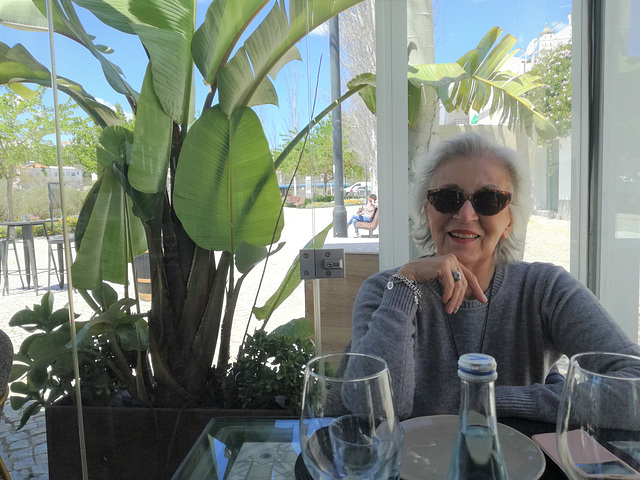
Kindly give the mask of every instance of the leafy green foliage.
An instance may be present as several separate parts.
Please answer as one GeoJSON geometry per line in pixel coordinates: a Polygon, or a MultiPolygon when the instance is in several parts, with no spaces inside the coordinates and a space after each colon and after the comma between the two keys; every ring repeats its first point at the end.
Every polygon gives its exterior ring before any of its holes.
{"type": "MultiPolygon", "coordinates": [[[[69,310],[65,308],[53,311],[54,296],[48,291],[41,299],[41,303],[17,312],[10,320],[9,325],[21,327],[32,334],[25,339],[14,357],[14,364],[9,378],[12,395],[10,399],[12,408],[16,410],[24,408],[19,427],[22,428],[31,416],[65,396],[74,401],[74,373],[69,310]]],[[[89,322],[77,322],[78,361],[80,372],[82,401],[84,405],[109,405],[114,395],[125,390],[135,393],[136,385],[130,372],[135,368],[141,352],[148,350],[148,328],[141,315],[131,315],[128,311],[132,301],[123,299],[103,306],[103,311],[99,309],[89,322]]],[[[118,296],[106,284],[103,288],[112,300],[118,296]]]]}
{"type": "MultiPolygon", "coordinates": [[[[31,186],[29,189],[13,189],[13,220],[20,220],[22,215],[28,214],[34,219],[39,219],[50,218],[48,191],[46,185],[31,186]]],[[[67,187],[65,190],[66,208],[68,217],[78,216],[88,191],[67,187]]],[[[8,221],[8,206],[6,196],[0,193],[0,221],[8,221]]],[[[0,192],[6,192],[6,179],[0,179],[0,192]]],[[[43,236],[42,227],[35,227],[35,236],[43,236]]],[[[59,223],[54,225],[56,229],[61,226],[59,223]]],[[[57,229],[55,233],[60,233],[57,229]]]]}
{"type": "MultiPolygon", "coordinates": [[[[296,44],[311,31],[360,0],[338,0],[315,2],[288,0],[288,4],[261,0],[210,0],[204,22],[196,29],[194,21],[197,2],[190,0],[147,0],[143,2],[88,0],[53,2],[54,31],[75,41],[100,62],[106,79],[114,90],[124,95],[135,116],[133,131],[115,113],[73,81],[59,77],[57,85],[103,128],[96,156],[99,179],[88,194],[79,217],[75,236],[77,255],[72,270],[75,286],[86,289],[99,288],[102,281],[126,283],[128,262],[148,248],[153,302],[149,315],[155,395],[167,405],[182,405],[186,402],[218,402],[224,391],[210,391],[209,386],[219,384],[228,371],[230,341],[236,303],[244,277],[266,253],[261,250],[278,241],[281,230],[280,197],[275,171],[279,165],[272,157],[261,125],[251,107],[279,103],[273,82],[283,65],[300,58],[296,44]],[[139,94],[126,82],[124,72],[105,58],[108,48],[97,44],[79,21],[74,3],[87,9],[107,25],[129,34],[142,43],[150,58],[139,94]],[[197,66],[209,90],[199,118],[194,121],[194,70],[197,66]]],[[[0,42],[0,83],[26,94],[30,90],[20,83],[50,84],[50,73],[20,45],[10,47],[0,42]]],[[[0,24],[14,28],[37,31],[46,30],[46,17],[32,0],[0,2],[0,24]]],[[[90,338],[104,336],[115,350],[120,344],[95,322],[90,338]]],[[[314,125],[339,103],[334,101],[314,119],[314,125]]]]}
{"type": "Polygon", "coordinates": [[[287,409],[295,409],[300,407],[304,376],[304,366],[314,356],[315,348],[310,339],[314,332],[312,322],[305,318],[299,318],[268,333],[263,330],[256,330],[253,335],[249,335],[239,353],[238,359],[231,367],[223,385],[226,396],[226,408],[287,409]]]}
{"type": "Polygon", "coordinates": [[[543,86],[528,93],[527,96],[532,102],[540,113],[546,116],[554,125],[560,137],[566,137],[571,132],[571,101],[572,97],[571,74],[572,50],[571,44],[564,44],[543,55],[530,72],[539,76],[543,86]]]}
{"type": "MultiPolygon", "coordinates": [[[[312,128],[303,153],[296,175],[301,176],[312,175],[323,179],[325,195],[327,191],[327,183],[334,180],[333,171],[333,153],[332,126],[330,117],[317,124],[312,128]]],[[[364,176],[364,168],[355,152],[349,149],[345,138],[343,138],[343,165],[344,173],[347,178],[359,178],[364,176]]],[[[293,175],[302,150],[303,142],[298,142],[294,148],[288,154],[280,166],[279,170],[289,175],[293,175]]],[[[291,132],[285,144],[295,137],[298,132],[291,132]]],[[[278,156],[283,150],[274,150],[274,157],[278,156]]]]}
{"type": "MultiPolygon", "coordinates": [[[[474,49],[468,51],[455,63],[410,66],[408,75],[409,105],[409,126],[414,129],[419,119],[419,112],[424,106],[422,89],[426,87],[435,88],[440,101],[447,111],[462,111],[468,114],[471,108],[477,111],[489,107],[490,116],[499,115],[501,123],[505,124],[512,130],[516,124],[523,125],[528,135],[532,137],[534,130],[542,138],[554,138],[557,134],[552,123],[535,109],[525,94],[543,85],[539,78],[530,72],[519,75],[507,70],[502,70],[503,65],[518,51],[512,49],[517,42],[516,38],[508,34],[501,38],[503,30],[497,27],[492,27],[474,49]]],[[[367,73],[358,76],[348,83],[349,88],[364,87],[358,92],[369,109],[375,114],[376,108],[375,86],[376,80],[374,75],[367,73]]]]}
{"type": "MultiPolygon", "coordinates": [[[[54,113],[52,107],[45,106],[44,99],[46,88],[39,87],[24,98],[19,96],[7,87],[1,86],[0,91],[0,177],[9,181],[4,184],[4,197],[0,203],[6,205],[6,215],[16,218],[16,211],[24,207],[16,204],[20,190],[12,188],[20,169],[31,162],[49,166],[56,165],[57,159],[55,144],[51,137],[54,132],[54,113]]],[[[96,148],[99,144],[98,140],[101,129],[89,117],[77,115],[77,105],[70,100],[59,106],[61,132],[67,139],[62,155],[63,165],[80,165],[85,174],[96,172],[96,148]]],[[[48,199],[45,195],[45,202],[41,204],[43,208],[25,211],[41,218],[49,217],[48,206],[48,199]]],[[[21,187],[31,189],[38,181],[22,178],[21,187]]],[[[124,113],[118,106],[115,115],[125,121],[124,113]]],[[[28,198],[32,198],[35,192],[29,191],[28,198]]],[[[0,205],[0,218],[4,215],[0,205]]]]}

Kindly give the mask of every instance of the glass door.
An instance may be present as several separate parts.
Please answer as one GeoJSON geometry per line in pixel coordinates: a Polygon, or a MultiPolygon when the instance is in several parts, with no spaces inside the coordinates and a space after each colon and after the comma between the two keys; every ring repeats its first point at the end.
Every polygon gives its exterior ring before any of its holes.
{"type": "MultiPolygon", "coordinates": [[[[592,10],[594,21],[600,27],[593,35],[599,39],[599,46],[595,50],[599,63],[595,93],[600,108],[598,121],[591,123],[597,127],[591,133],[597,140],[596,147],[591,153],[595,168],[590,185],[596,191],[590,214],[590,228],[598,234],[590,238],[594,262],[590,277],[592,286],[606,307],[632,338],[638,338],[640,275],[640,237],[639,222],[640,206],[638,202],[640,162],[637,153],[640,143],[636,134],[638,123],[637,116],[632,113],[640,103],[640,97],[634,86],[640,77],[640,40],[634,27],[640,18],[640,3],[636,1],[608,2],[592,10]]],[[[582,7],[586,9],[589,4],[585,2],[582,7]]]]}

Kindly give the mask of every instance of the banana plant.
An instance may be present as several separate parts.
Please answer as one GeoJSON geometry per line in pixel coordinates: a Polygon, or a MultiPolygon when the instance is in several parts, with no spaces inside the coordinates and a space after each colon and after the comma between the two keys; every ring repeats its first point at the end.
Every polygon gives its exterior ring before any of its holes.
{"type": "MultiPolygon", "coordinates": [[[[285,8],[284,0],[212,0],[202,24],[195,29],[196,0],[137,0],[133,3],[113,0],[53,0],[54,30],[84,46],[89,54],[98,60],[111,87],[124,96],[136,114],[133,133],[105,119],[99,154],[100,178],[88,196],[76,230],[77,257],[72,272],[78,288],[97,289],[103,281],[126,283],[126,262],[148,248],[151,268],[152,305],[149,317],[149,341],[157,397],[163,404],[206,403],[215,405],[220,393],[219,383],[228,370],[231,326],[239,290],[247,273],[268,254],[267,246],[278,242],[283,225],[279,215],[281,204],[274,164],[262,126],[251,106],[279,103],[273,81],[284,64],[301,58],[296,44],[315,28],[361,0],[289,0],[285,8]],[[86,8],[108,26],[137,38],[144,46],[149,61],[139,94],[126,82],[122,70],[107,59],[110,48],[95,43],[78,18],[74,6],[86,8]],[[194,120],[194,65],[209,88],[201,116],[194,120]],[[249,24],[268,7],[264,20],[248,34],[249,24]]],[[[0,44],[0,81],[24,93],[24,83],[48,84],[46,72],[21,45],[11,46],[0,44]]],[[[0,25],[46,32],[45,0],[13,0],[0,3],[0,25]]],[[[82,101],[86,96],[84,110],[96,120],[99,114],[111,119],[78,84],[63,79],[82,101]]]]}
{"type": "MultiPolygon", "coordinates": [[[[530,73],[516,74],[503,68],[507,61],[517,53],[513,48],[518,40],[508,33],[498,41],[504,30],[494,26],[482,39],[476,48],[469,51],[454,63],[432,64],[408,66],[408,93],[409,111],[408,124],[411,129],[416,126],[423,103],[422,89],[426,87],[435,88],[443,105],[448,112],[458,110],[468,114],[471,108],[478,112],[490,105],[490,116],[500,115],[500,122],[506,124],[512,130],[516,124],[523,125],[528,135],[532,137],[534,130],[540,137],[548,139],[555,138],[557,134],[553,123],[536,110],[531,101],[526,97],[526,93],[543,85],[538,77],[530,73]]],[[[371,112],[376,113],[375,75],[368,73],[357,76],[347,84],[350,89],[367,85],[358,92],[371,112]]]]}

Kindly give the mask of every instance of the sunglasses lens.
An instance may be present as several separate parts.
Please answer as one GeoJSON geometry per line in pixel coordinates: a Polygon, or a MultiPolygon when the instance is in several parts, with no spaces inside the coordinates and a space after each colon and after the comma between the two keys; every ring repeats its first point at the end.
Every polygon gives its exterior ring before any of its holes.
{"type": "Polygon", "coordinates": [[[475,211],[480,215],[489,216],[495,215],[504,209],[509,201],[509,197],[502,192],[490,190],[475,192],[472,198],[472,203],[475,211]]]}
{"type": "Polygon", "coordinates": [[[473,207],[476,213],[485,216],[491,216],[495,215],[504,209],[508,204],[510,199],[509,195],[497,190],[483,190],[476,192],[470,197],[466,197],[463,192],[457,189],[449,188],[433,190],[428,192],[428,200],[438,212],[445,214],[455,214],[460,210],[467,198],[470,198],[473,207]]]}
{"type": "Polygon", "coordinates": [[[430,193],[428,198],[430,202],[438,212],[446,214],[456,213],[462,207],[462,195],[460,191],[453,189],[442,189],[430,193]]]}

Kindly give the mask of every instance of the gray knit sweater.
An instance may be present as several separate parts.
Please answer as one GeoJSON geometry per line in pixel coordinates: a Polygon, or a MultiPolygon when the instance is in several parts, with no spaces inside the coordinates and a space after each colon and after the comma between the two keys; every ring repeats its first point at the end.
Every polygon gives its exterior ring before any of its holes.
{"type": "Polygon", "coordinates": [[[626,336],[590,291],[563,269],[552,264],[519,262],[496,269],[492,285],[485,294],[490,300],[488,304],[473,300],[465,300],[456,314],[446,315],[441,298],[442,289],[437,280],[421,285],[422,295],[419,308],[414,303],[412,290],[400,283],[390,290],[386,288],[388,280],[397,269],[377,273],[364,282],[356,298],[353,313],[352,351],[380,355],[387,361],[391,374],[396,405],[401,419],[427,415],[458,414],[460,383],[457,373],[457,355],[478,351],[492,355],[497,360],[496,403],[498,416],[512,416],[555,423],[563,381],[559,375],[547,376],[557,360],[564,354],[570,357],[575,353],[587,351],[606,351],[640,355],[640,348],[626,336]],[[486,319],[486,330],[481,344],[486,319]]]}

